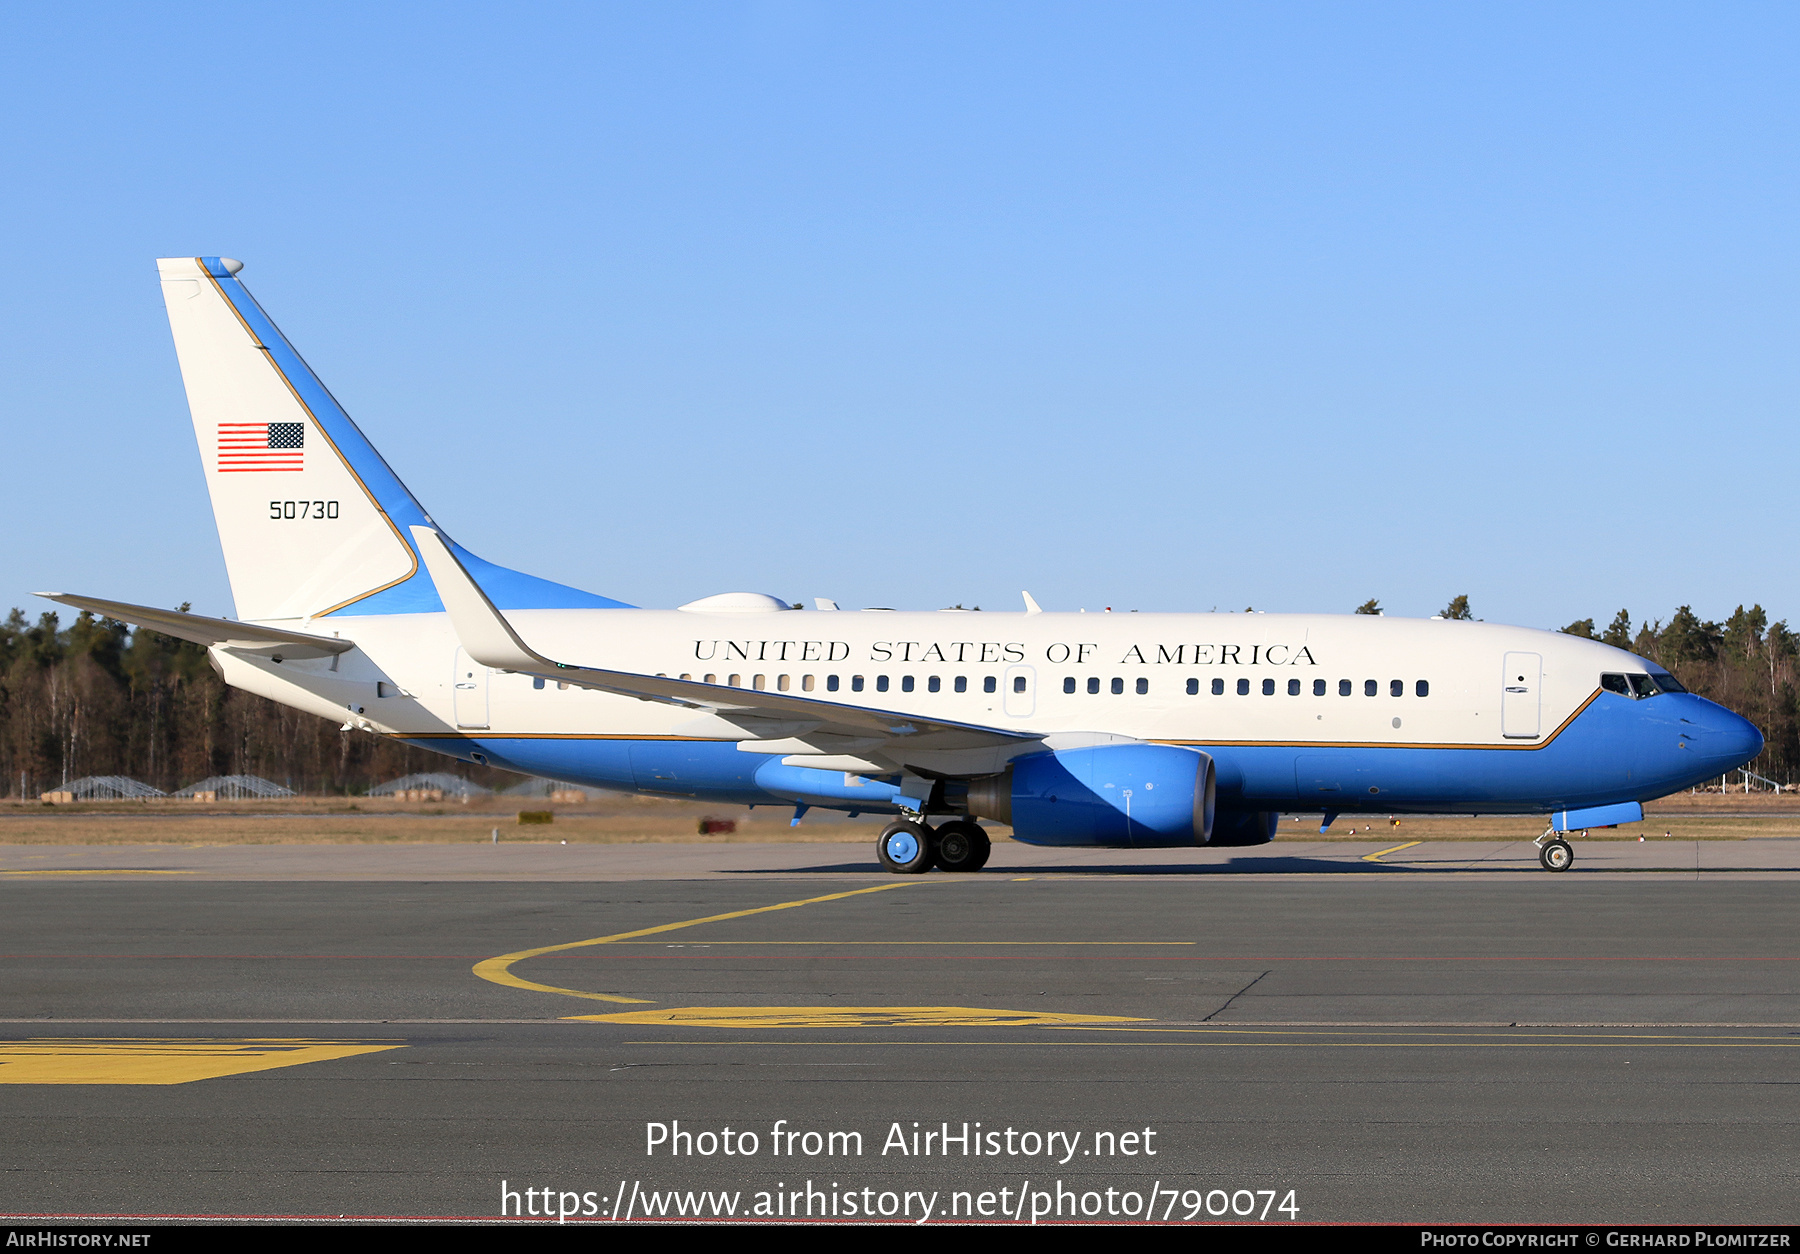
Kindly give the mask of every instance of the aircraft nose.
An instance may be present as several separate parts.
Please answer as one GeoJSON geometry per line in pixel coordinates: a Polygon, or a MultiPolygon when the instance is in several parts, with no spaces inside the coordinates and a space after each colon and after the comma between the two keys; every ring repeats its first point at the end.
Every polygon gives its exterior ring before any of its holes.
{"type": "Polygon", "coordinates": [[[1720,709],[1720,722],[1726,725],[1717,731],[1721,741],[1729,745],[1729,755],[1736,764],[1746,763],[1758,756],[1764,747],[1764,737],[1758,728],[1747,720],[1729,711],[1720,709]]]}
{"type": "Polygon", "coordinates": [[[1765,739],[1754,724],[1722,706],[1707,702],[1699,717],[1693,720],[1698,725],[1699,735],[1693,737],[1694,747],[1712,763],[1715,770],[1729,770],[1745,764],[1761,753],[1765,739]]]}

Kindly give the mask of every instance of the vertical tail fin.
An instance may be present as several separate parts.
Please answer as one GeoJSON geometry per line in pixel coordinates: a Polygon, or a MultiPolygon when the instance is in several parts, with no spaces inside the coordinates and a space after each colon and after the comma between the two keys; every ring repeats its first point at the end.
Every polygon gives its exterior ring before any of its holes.
{"type": "MultiPolygon", "coordinates": [[[[409,527],[436,525],[237,278],[240,262],[204,256],[158,260],[163,290],[238,615],[256,621],[309,618],[330,614],[377,614],[439,611],[443,607],[410,539],[409,527]]],[[[501,608],[618,607],[622,603],[483,562],[458,549],[501,608]]]]}

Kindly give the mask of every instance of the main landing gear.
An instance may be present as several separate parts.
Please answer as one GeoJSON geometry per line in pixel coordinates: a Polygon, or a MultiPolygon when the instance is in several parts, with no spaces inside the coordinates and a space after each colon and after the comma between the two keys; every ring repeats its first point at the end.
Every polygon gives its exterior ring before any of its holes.
{"type": "Polygon", "coordinates": [[[1538,846],[1540,862],[1544,869],[1554,872],[1566,871],[1572,865],[1574,858],[1572,846],[1556,832],[1556,828],[1548,828],[1534,843],[1538,846]]]}
{"type": "Polygon", "coordinates": [[[973,821],[960,819],[945,822],[934,829],[919,821],[901,819],[887,825],[878,837],[877,854],[883,866],[892,873],[921,874],[935,866],[944,871],[971,872],[979,870],[987,861],[991,851],[990,841],[983,829],[973,821]]]}

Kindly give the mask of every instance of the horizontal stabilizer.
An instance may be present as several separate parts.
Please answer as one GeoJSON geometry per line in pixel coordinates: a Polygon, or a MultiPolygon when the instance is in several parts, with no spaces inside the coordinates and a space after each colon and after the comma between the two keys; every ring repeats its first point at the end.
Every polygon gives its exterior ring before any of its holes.
{"type": "Polygon", "coordinates": [[[35,595],[109,618],[210,647],[224,647],[239,652],[286,659],[316,659],[344,653],[356,647],[353,641],[332,637],[324,637],[186,613],[57,592],[42,592],[35,595]]]}
{"type": "Polygon", "coordinates": [[[470,575],[436,530],[414,525],[412,535],[463,647],[475,662],[494,669],[528,674],[613,694],[716,712],[728,718],[745,716],[784,720],[783,736],[808,735],[813,732],[904,740],[910,745],[948,750],[1016,743],[1037,738],[1032,733],[938,720],[802,697],[787,693],[744,689],[659,676],[565,664],[542,656],[525,643],[470,575]],[[792,726],[797,719],[809,730],[800,733],[792,726]]]}

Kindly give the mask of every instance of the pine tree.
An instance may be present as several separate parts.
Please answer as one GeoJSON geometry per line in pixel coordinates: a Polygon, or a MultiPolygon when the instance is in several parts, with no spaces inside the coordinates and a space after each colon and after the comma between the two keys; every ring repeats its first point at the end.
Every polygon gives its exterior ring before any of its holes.
{"type": "Polygon", "coordinates": [[[1632,643],[1631,622],[1630,615],[1626,609],[1621,609],[1601,637],[1604,643],[1616,648],[1629,649],[1632,643]]]}

